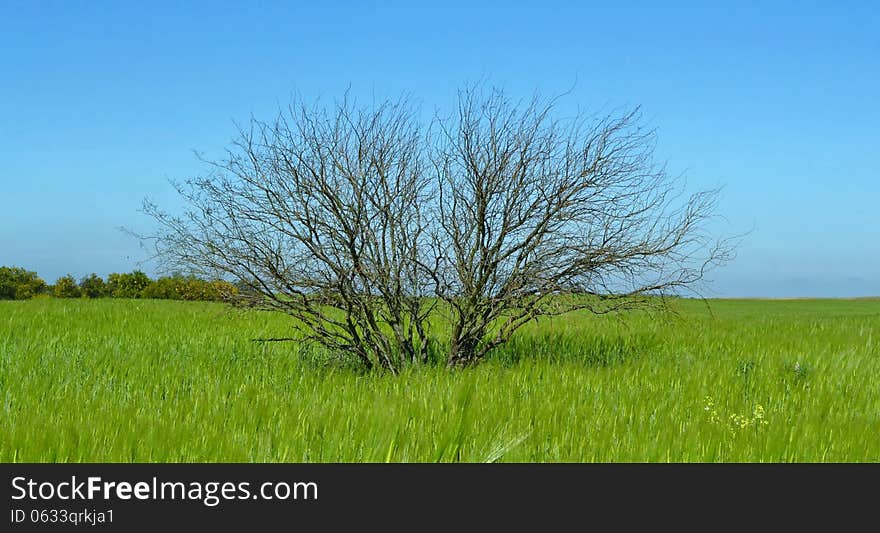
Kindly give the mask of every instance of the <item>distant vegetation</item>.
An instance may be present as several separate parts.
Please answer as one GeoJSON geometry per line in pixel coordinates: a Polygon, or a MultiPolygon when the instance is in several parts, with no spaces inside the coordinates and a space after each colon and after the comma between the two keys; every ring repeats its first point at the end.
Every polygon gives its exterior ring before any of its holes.
{"type": "Polygon", "coordinates": [[[47,284],[36,273],[19,267],[0,267],[0,299],[16,299],[21,300],[31,298],[36,295],[47,291],[47,284]]]}
{"type": "Polygon", "coordinates": [[[237,286],[222,280],[205,280],[192,276],[186,276],[179,274],[152,279],[139,269],[129,273],[110,273],[106,281],[94,272],[78,281],[70,274],[58,278],[53,285],[49,285],[34,272],[20,267],[0,267],[0,299],[11,300],[25,300],[40,296],[49,296],[57,298],[133,298],[187,300],[219,301],[237,293],[237,286]]]}

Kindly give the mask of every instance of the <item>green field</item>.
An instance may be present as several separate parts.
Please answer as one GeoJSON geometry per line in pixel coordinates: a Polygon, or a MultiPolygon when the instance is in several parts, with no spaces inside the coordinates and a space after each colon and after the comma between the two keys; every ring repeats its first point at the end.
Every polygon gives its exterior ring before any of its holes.
{"type": "Polygon", "coordinates": [[[441,367],[415,368],[398,376],[367,374],[333,364],[291,342],[259,343],[252,338],[290,335],[288,317],[231,310],[221,304],[139,300],[41,300],[0,303],[0,462],[382,462],[386,461],[643,462],[880,462],[880,300],[727,300],[678,302],[678,318],[632,313],[617,317],[576,314],[530,324],[476,369],[450,371],[441,367]]]}

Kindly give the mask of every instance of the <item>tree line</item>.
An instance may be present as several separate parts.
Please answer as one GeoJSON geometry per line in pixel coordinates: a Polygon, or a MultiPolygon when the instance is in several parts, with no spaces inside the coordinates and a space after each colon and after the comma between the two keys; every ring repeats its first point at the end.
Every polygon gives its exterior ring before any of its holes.
{"type": "Polygon", "coordinates": [[[137,270],[127,273],[110,273],[106,280],[94,272],[78,280],[70,274],[59,277],[53,285],[48,284],[34,272],[21,267],[10,267],[2,266],[0,270],[0,299],[11,300],[24,300],[43,295],[59,298],[132,298],[186,300],[219,301],[228,299],[238,292],[238,288],[231,283],[221,280],[206,280],[190,275],[175,274],[152,279],[142,271],[137,270]]]}

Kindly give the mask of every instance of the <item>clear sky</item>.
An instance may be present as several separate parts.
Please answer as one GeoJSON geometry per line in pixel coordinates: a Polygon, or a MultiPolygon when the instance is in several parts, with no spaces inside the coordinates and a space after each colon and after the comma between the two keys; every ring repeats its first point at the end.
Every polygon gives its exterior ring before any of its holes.
{"type": "Polygon", "coordinates": [[[657,154],[674,174],[684,173],[691,188],[724,186],[719,212],[728,219],[717,228],[726,233],[749,231],[735,261],[714,273],[709,296],[880,296],[880,5],[876,2],[529,2],[185,2],[4,2],[0,3],[0,265],[24,266],[52,282],[60,275],[131,271],[146,255],[135,240],[116,229],[121,225],[148,232],[152,222],[137,211],[145,195],[170,208],[178,202],[166,180],[190,177],[204,170],[192,150],[217,157],[233,138],[235,121],[269,117],[296,92],[306,98],[338,96],[348,88],[359,98],[394,96],[408,90],[427,107],[450,107],[458,85],[484,78],[516,95],[560,93],[574,87],[566,102],[589,109],[640,105],[659,135],[657,154]]]}

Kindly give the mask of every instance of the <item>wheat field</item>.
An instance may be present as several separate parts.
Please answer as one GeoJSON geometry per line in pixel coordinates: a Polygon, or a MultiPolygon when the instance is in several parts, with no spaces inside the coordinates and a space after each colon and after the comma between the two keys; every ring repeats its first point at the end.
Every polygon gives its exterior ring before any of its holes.
{"type": "Polygon", "coordinates": [[[530,324],[477,368],[451,371],[440,365],[408,369],[399,376],[367,374],[333,361],[320,351],[295,342],[256,342],[252,339],[291,335],[291,320],[283,315],[233,310],[215,303],[138,300],[68,300],[40,298],[26,302],[0,301],[0,462],[667,462],[880,462],[880,300],[679,300],[675,316],[632,312],[618,316],[570,315],[530,324]]]}

